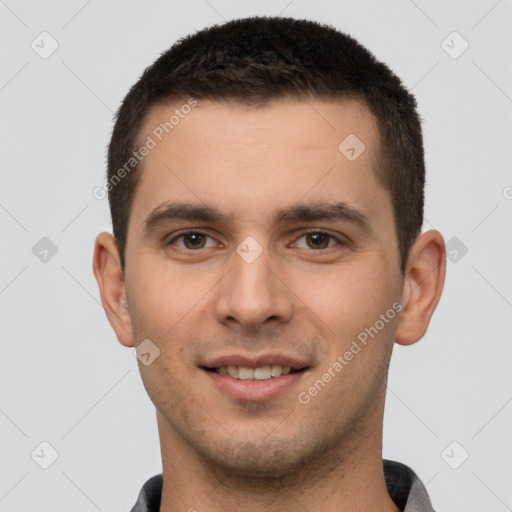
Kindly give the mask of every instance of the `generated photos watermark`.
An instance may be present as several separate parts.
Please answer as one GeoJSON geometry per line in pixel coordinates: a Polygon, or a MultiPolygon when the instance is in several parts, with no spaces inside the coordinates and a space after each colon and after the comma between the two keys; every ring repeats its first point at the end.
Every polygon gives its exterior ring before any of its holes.
{"type": "Polygon", "coordinates": [[[309,404],[313,397],[317,396],[326,386],[330,382],[334,379],[355,356],[361,352],[364,347],[368,344],[369,338],[373,339],[402,309],[402,305],[396,301],[385,313],[381,314],[378,320],[376,320],[372,326],[366,328],[357,335],[356,339],[352,340],[350,347],[343,354],[338,356],[337,358],[314,384],[306,390],[299,393],[297,397],[300,404],[305,405],[309,404]]]}
{"type": "Polygon", "coordinates": [[[175,109],[174,114],[170,116],[168,120],[158,125],[139,148],[133,152],[131,157],[101,186],[96,186],[92,191],[94,198],[98,200],[102,200],[107,196],[108,192],[116,186],[128,175],[134,170],[137,166],[157,145],[167,135],[191,112],[192,108],[197,106],[198,102],[195,98],[189,98],[187,103],[182,104],[180,108],[175,109]]]}

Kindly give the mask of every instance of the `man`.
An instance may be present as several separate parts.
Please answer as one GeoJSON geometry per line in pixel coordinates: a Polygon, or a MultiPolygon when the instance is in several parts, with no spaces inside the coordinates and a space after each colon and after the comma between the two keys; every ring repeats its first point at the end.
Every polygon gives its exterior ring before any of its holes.
{"type": "Polygon", "coordinates": [[[427,492],[414,472],[403,464],[382,460],[382,426],[388,368],[394,342],[407,346],[422,339],[441,294],[445,275],[444,238],[436,231],[422,232],[425,171],[421,128],[415,101],[394,74],[353,39],[327,26],[304,20],[260,17],[231,21],[182,39],[148,68],[127,95],[119,109],[109,148],[107,182],[114,234],[102,233],[96,239],[93,267],[108,318],[122,346],[136,348],[143,383],[156,408],[164,472],[147,481],[132,512],[221,511],[433,511],[427,492]]]}

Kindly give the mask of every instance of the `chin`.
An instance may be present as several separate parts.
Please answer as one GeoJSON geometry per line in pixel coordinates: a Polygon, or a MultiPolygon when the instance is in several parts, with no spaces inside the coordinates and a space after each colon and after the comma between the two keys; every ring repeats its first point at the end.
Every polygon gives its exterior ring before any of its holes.
{"type": "Polygon", "coordinates": [[[242,442],[237,447],[233,446],[227,447],[218,452],[209,454],[208,459],[217,469],[231,476],[235,475],[248,483],[251,481],[274,480],[292,476],[300,472],[306,465],[319,456],[321,451],[314,447],[308,447],[294,439],[282,440],[275,440],[275,443],[269,443],[268,439],[257,442],[242,442]]]}

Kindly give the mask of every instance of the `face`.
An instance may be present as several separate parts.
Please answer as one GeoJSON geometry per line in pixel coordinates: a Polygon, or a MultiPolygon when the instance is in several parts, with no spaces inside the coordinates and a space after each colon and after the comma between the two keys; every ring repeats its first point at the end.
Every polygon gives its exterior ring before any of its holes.
{"type": "Polygon", "coordinates": [[[382,418],[383,395],[403,284],[390,195],[375,177],[379,159],[377,122],[363,104],[353,101],[299,103],[292,100],[271,103],[260,109],[206,102],[199,103],[159,142],[153,134],[156,127],[168,120],[178,105],[154,107],[144,124],[140,140],[151,136],[157,144],[144,159],[140,185],[136,192],[128,228],[125,287],[133,339],[136,347],[147,338],[161,352],[149,365],[139,363],[143,382],[158,411],[161,433],[196,457],[241,474],[281,475],[332,450],[339,450],[364,433],[370,435],[382,418]],[[340,144],[353,133],[365,146],[351,139],[339,148],[340,144]]]}

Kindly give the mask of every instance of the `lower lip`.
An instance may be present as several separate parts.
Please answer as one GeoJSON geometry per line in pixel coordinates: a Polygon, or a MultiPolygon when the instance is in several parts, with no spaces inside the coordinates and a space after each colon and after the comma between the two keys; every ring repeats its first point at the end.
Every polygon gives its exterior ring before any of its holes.
{"type": "Polygon", "coordinates": [[[219,374],[211,371],[203,370],[223,392],[238,400],[253,401],[260,401],[269,400],[275,397],[300,380],[307,371],[306,369],[295,373],[284,375],[266,380],[241,380],[233,378],[228,375],[219,374]]]}

